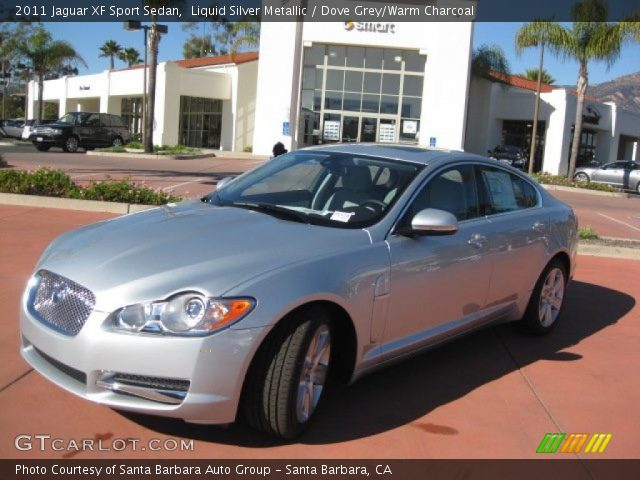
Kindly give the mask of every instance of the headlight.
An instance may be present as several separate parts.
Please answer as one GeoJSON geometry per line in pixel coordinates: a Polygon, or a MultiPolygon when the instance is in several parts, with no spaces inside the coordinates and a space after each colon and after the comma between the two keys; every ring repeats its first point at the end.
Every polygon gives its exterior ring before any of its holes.
{"type": "Polygon", "coordinates": [[[60,135],[62,134],[62,130],[60,129],[51,129],[51,134],[54,135],[60,135]]]}
{"type": "Polygon", "coordinates": [[[167,300],[133,305],[122,308],[109,317],[107,327],[112,330],[177,335],[206,335],[237,322],[248,314],[254,308],[256,301],[251,298],[208,298],[196,293],[185,293],[174,296],[167,300]]]}

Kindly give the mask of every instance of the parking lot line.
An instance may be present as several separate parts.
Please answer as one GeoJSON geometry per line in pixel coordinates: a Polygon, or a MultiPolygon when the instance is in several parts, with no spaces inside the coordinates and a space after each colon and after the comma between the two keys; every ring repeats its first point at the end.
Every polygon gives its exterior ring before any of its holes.
{"type": "Polygon", "coordinates": [[[640,228],[636,227],[632,225],[617,219],[601,213],[597,211],[598,215],[599,215],[611,221],[627,226],[627,227],[640,232],[640,228]]]}
{"type": "Polygon", "coordinates": [[[183,182],[169,186],[162,188],[162,191],[166,192],[192,183],[197,183],[206,180],[206,178],[199,178],[183,182]]]}

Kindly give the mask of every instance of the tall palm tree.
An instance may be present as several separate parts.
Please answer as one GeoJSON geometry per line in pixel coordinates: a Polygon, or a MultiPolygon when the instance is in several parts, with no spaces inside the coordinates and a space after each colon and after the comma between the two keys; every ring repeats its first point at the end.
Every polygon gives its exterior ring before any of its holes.
{"type": "Polygon", "coordinates": [[[119,59],[124,62],[130,67],[142,63],[139,51],[135,48],[131,47],[130,48],[126,48],[119,53],[118,56],[119,59]]]}
{"type": "Polygon", "coordinates": [[[584,102],[588,83],[588,66],[591,61],[605,61],[610,67],[619,56],[624,38],[624,31],[619,23],[608,23],[608,7],[600,0],[583,0],[573,5],[571,9],[572,23],[570,27],[558,23],[542,20],[523,25],[516,34],[516,47],[519,52],[526,48],[538,46],[542,43],[561,59],[575,59],[579,65],[578,76],[576,88],[577,102],[576,114],[568,170],[568,177],[573,179],[579,150],[583,119],[584,102]]]}
{"type": "Polygon", "coordinates": [[[114,70],[114,62],[115,58],[119,55],[122,50],[122,46],[114,40],[107,40],[100,48],[100,53],[99,57],[104,58],[109,58],[110,62],[110,70],[114,70]]]}
{"type": "Polygon", "coordinates": [[[44,81],[45,77],[51,73],[56,71],[65,65],[80,64],[86,67],[86,63],[73,47],[72,45],[65,41],[57,40],[53,40],[51,34],[43,26],[38,26],[20,47],[21,55],[30,70],[37,80],[38,84],[38,109],[36,117],[38,121],[42,120],[44,111],[43,92],[44,81]]]}
{"type": "Polygon", "coordinates": [[[211,35],[198,36],[198,35],[191,34],[183,45],[183,57],[187,59],[208,56],[218,54],[213,42],[211,35]]]}
{"type": "MultiPolygon", "coordinates": [[[[538,68],[532,68],[530,69],[526,69],[524,73],[520,75],[528,80],[537,81],[538,77],[538,68]]],[[[541,72],[541,82],[545,84],[551,85],[556,81],[547,70],[543,68],[541,72]]]]}

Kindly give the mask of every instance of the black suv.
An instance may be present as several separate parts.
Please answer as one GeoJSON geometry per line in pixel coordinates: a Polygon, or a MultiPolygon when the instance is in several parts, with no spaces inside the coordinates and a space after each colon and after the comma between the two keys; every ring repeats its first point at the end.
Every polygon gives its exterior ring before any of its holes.
{"type": "Polygon", "coordinates": [[[493,151],[488,151],[489,156],[505,163],[507,163],[518,169],[523,170],[525,169],[527,163],[527,159],[522,148],[511,145],[500,145],[495,147],[493,151]]]}
{"type": "Polygon", "coordinates": [[[61,147],[67,152],[75,152],[81,147],[86,150],[98,147],[118,146],[130,142],[130,130],[119,116],[102,113],[80,112],[72,112],[65,115],[55,122],[35,128],[29,138],[39,151],[48,151],[52,146],[61,147]]]}

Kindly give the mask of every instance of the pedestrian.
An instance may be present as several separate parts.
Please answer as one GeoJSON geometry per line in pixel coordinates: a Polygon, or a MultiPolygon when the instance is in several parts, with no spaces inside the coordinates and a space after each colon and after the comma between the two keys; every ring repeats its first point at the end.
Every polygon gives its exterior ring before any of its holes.
{"type": "Polygon", "coordinates": [[[277,142],[273,147],[272,151],[273,155],[272,159],[273,158],[277,157],[283,154],[287,153],[287,150],[282,142],[277,142]]]}

